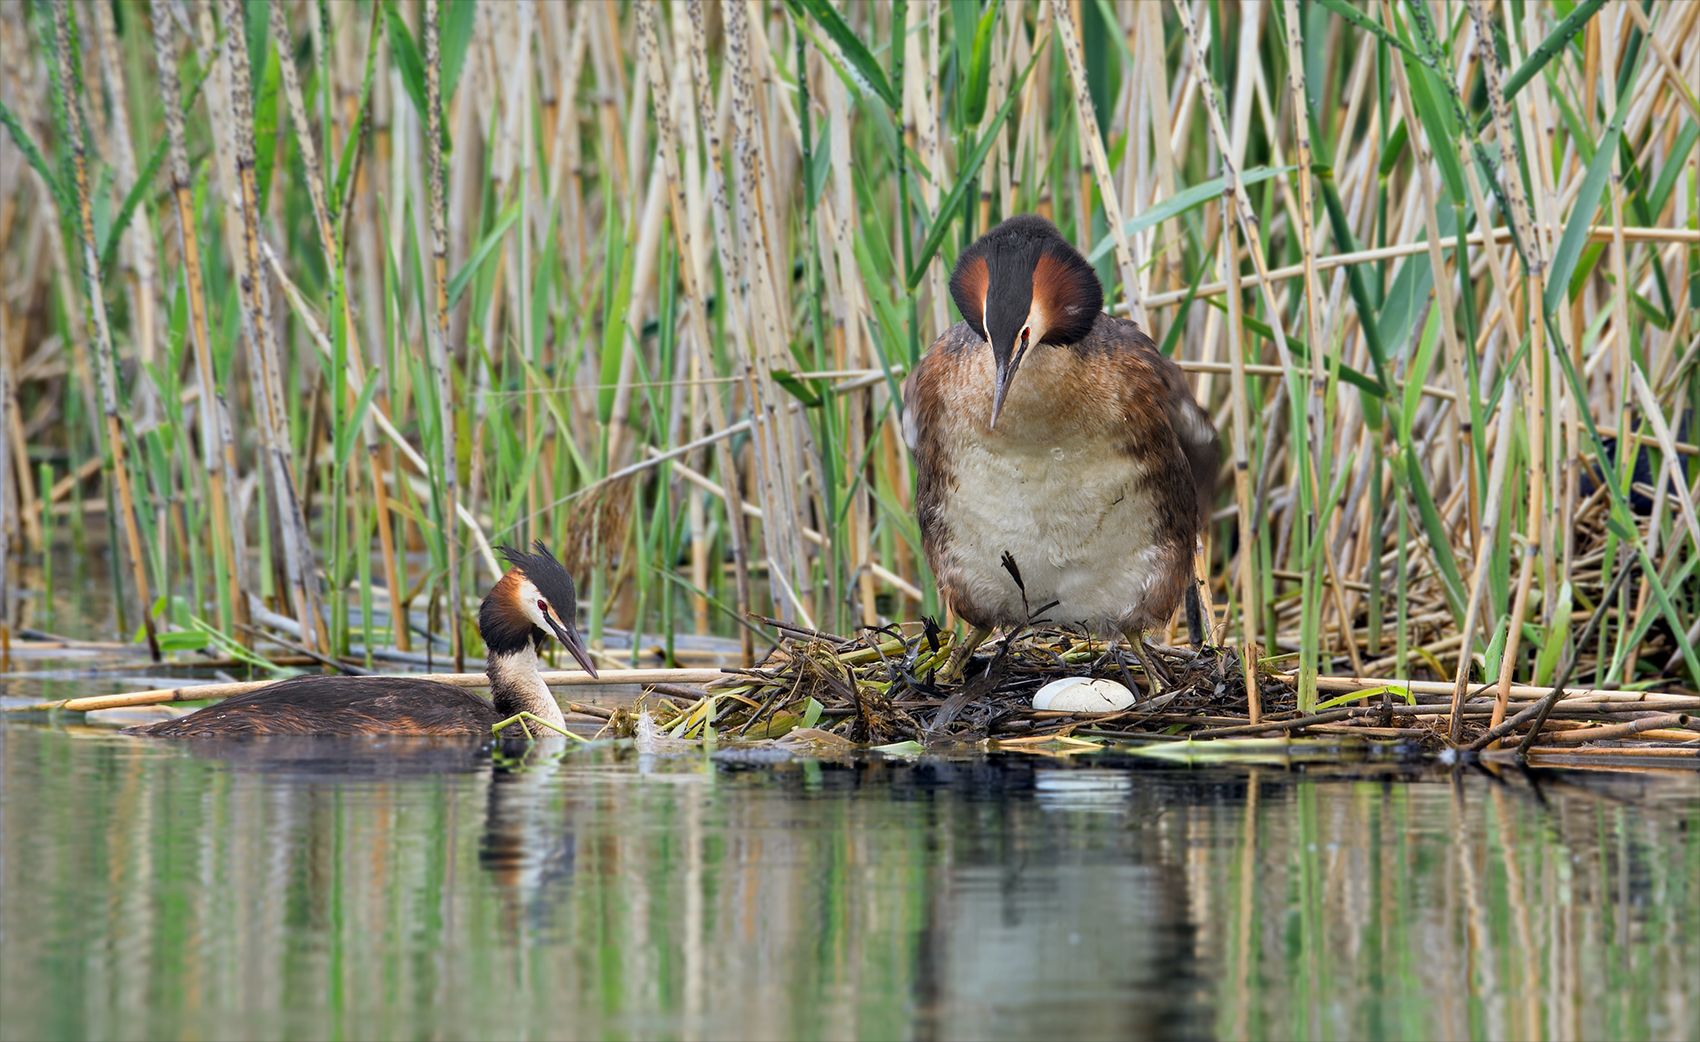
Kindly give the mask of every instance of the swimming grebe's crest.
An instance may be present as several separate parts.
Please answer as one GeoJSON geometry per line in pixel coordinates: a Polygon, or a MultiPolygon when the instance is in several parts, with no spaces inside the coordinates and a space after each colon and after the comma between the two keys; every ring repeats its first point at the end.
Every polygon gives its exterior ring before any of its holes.
{"type": "Polygon", "coordinates": [[[479,627],[491,657],[522,652],[529,646],[542,647],[551,632],[587,672],[596,677],[596,672],[576,627],[576,589],[571,575],[541,541],[536,541],[533,554],[505,546],[496,548],[513,566],[492,589],[480,608],[479,627]]]}

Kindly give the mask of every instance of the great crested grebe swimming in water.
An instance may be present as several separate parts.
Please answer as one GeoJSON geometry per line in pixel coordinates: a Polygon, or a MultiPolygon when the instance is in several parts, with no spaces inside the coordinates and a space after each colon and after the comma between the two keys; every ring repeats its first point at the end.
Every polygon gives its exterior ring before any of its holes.
{"type": "Polygon", "coordinates": [[[504,546],[498,548],[513,567],[496,582],[480,606],[479,627],[487,647],[487,674],[492,698],[488,701],[465,689],[433,681],[403,677],[296,677],[233,697],[180,718],[128,730],[132,734],[180,738],[279,735],[490,735],[494,726],[524,713],[557,729],[564,729],[564,715],[540,676],[537,652],[553,634],[592,677],[597,675],[574,624],[577,596],[571,575],[540,541],[530,554],[504,546]]]}

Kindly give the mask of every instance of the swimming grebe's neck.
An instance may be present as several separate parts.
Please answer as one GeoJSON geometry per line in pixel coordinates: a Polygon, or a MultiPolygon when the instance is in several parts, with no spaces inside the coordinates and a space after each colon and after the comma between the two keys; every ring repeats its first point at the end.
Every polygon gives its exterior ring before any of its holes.
{"type": "Polygon", "coordinates": [[[558,727],[565,728],[565,720],[558,704],[541,677],[535,648],[528,643],[522,650],[490,655],[487,660],[486,676],[489,680],[493,705],[504,717],[524,711],[558,727]]]}

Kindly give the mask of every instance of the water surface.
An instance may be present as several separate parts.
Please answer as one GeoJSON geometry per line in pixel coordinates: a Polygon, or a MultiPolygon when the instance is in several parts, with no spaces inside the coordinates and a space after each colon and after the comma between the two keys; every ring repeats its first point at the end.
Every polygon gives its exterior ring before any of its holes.
{"type": "Polygon", "coordinates": [[[542,748],[521,762],[473,741],[405,739],[262,739],[223,743],[149,741],[78,726],[9,723],[0,729],[0,1035],[23,1038],[463,1038],[1515,1037],[1700,1037],[1700,786],[1693,775],[1451,776],[1396,765],[1329,774],[1291,769],[1175,769],[1112,755],[743,764],[701,757],[653,758],[627,748],[542,748]]]}

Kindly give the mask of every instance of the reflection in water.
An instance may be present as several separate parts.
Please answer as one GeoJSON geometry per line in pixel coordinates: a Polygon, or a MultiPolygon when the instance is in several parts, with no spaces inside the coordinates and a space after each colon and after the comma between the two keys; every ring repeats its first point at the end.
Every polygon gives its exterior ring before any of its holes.
{"type": "Polygon", "coordinates": [[[485,823],[479,846],[479,865],[491,874],[501,894],[503,935],[511,943],[521,941],[525,933],[547,933],[552,905],[562,898],[560,891],[572,881],[577,843],[571,820],[563,820],[552,797],[557,786],[566,739],[551,738],[529,747],[521,740],[504,741],[488,786],[485,823]]]}
{"type": "Polygon", "coordinates": [[[1694,779],[1616,776],[1497,782],[1484,776],[1327,778],[1279,771],[1154,770],[1108,756],[1065,762],[1016,758],[717,766],[698,757],[637,757],[629,750],[405,739],[176,743],[16,726],[0,728],[0,1037],[630,1036],[649,1037],[1696,1037],[1700,1032],[1692,969],[1700,958],[1700,797],[1694,779]]]}

